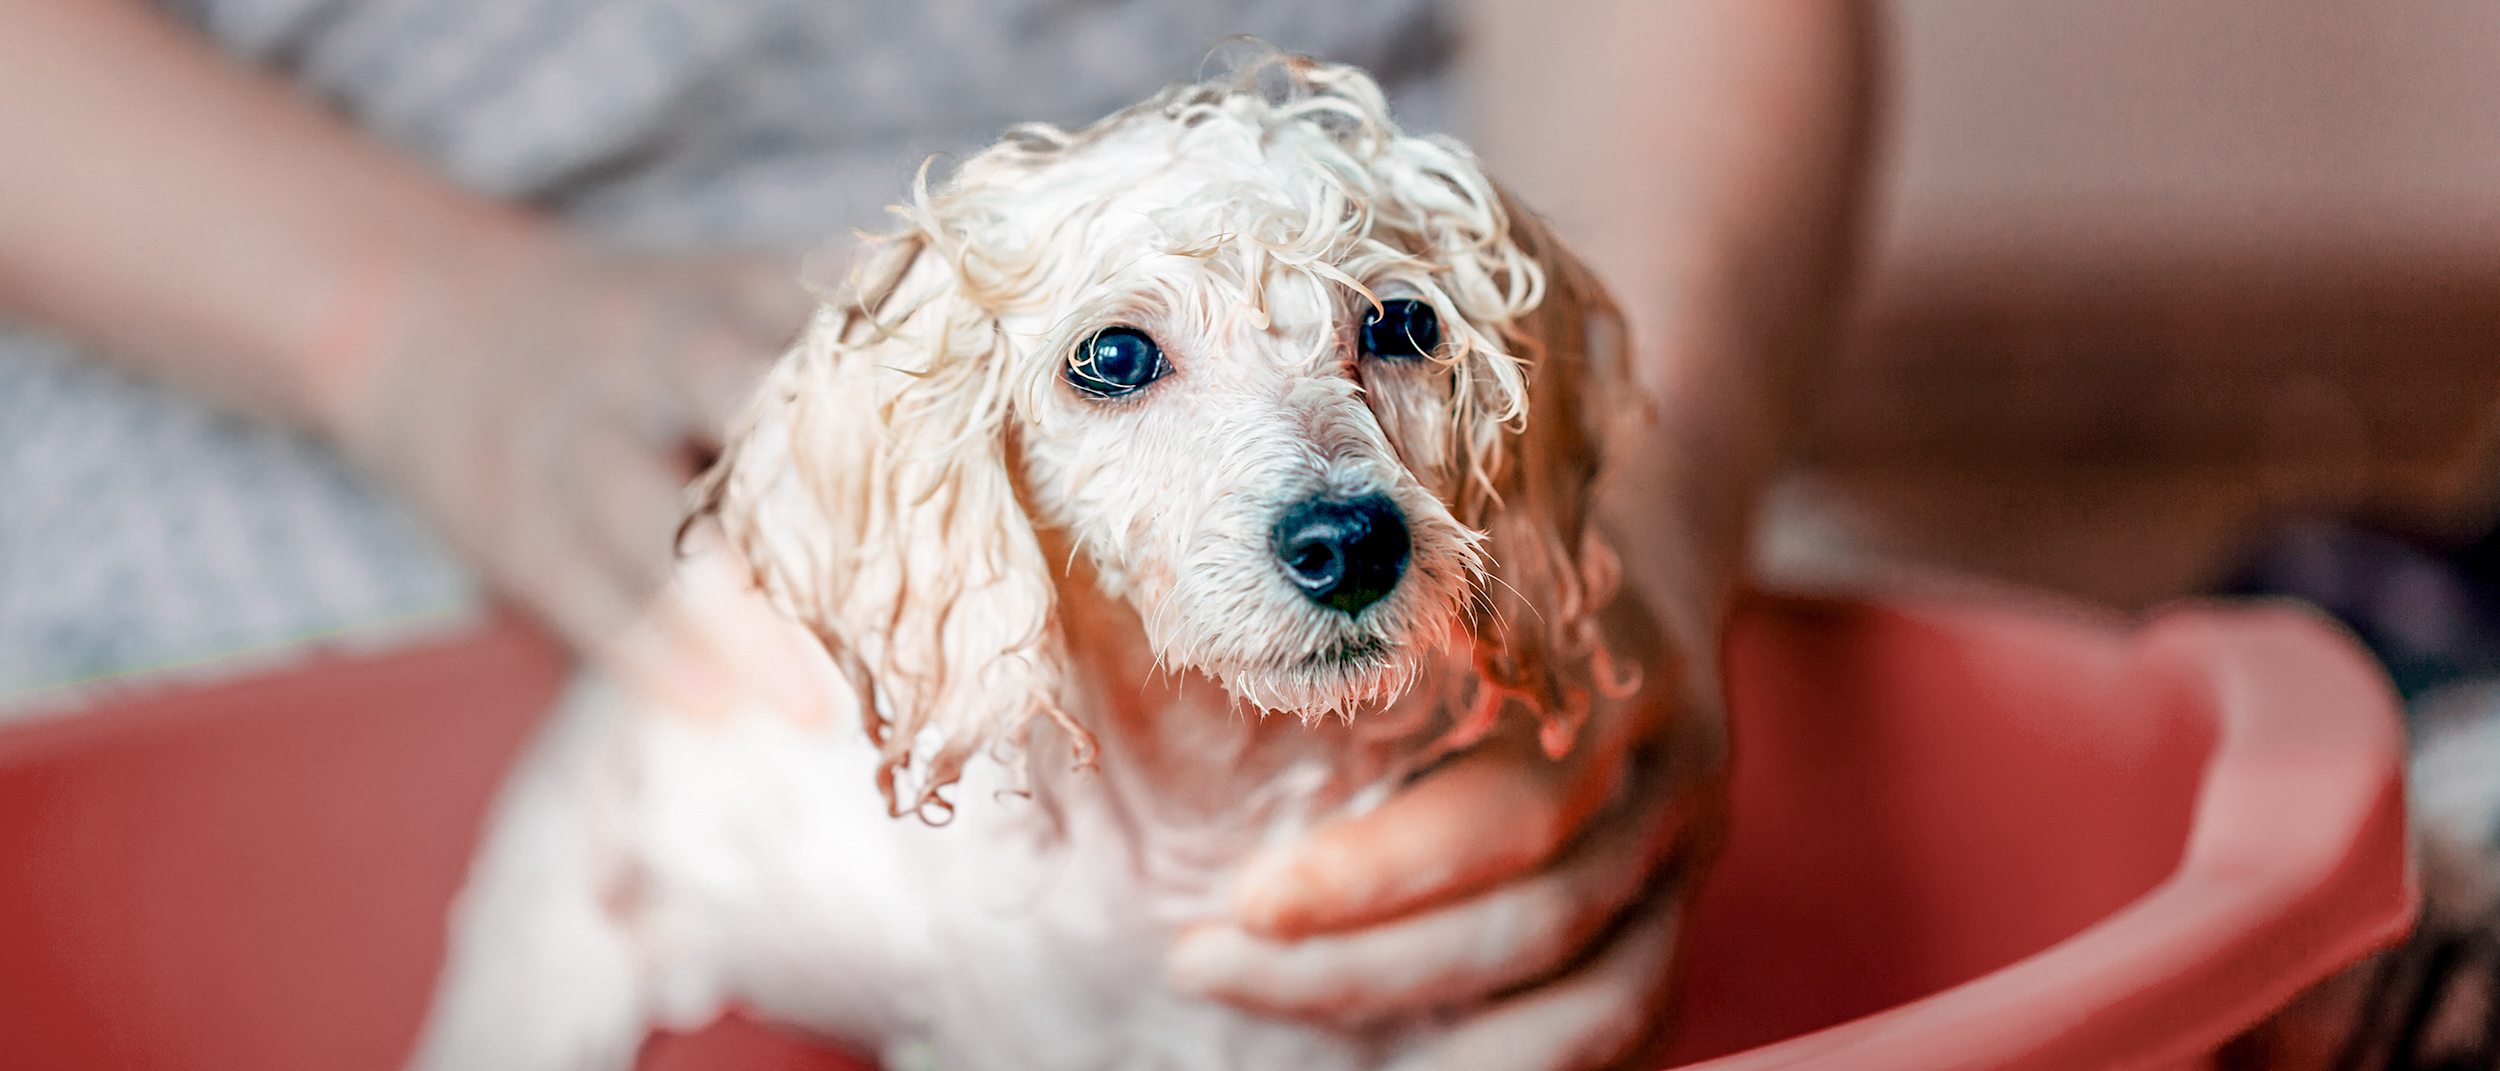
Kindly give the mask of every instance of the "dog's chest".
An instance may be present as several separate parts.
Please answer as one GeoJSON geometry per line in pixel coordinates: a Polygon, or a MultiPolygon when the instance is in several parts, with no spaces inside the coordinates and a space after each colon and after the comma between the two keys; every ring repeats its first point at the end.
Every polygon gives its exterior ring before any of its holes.
{"type": "Polygon", "coordinates": [[[702,1019],[720,999],[742,1001],[770,1016],[875,1048],[893,1068],[1023,1068],[1351,1066],[1357,1057],[1345,1038],[1256,1018],[1172,991],[1162,960],[1178,927],[1221,917],[1226,876],[1278,823],[1299,823],[1294,794],[1318,791],[1325,772],[1288,768],[1236,814],[1174,820],[1105,771],[1050,777],[1046,802],[1016,791],[999,763],[977,762],[950,794],[958,810],[946,826],[889,818],[874,786],[876,752],[846,720],[817,728],[761,717],[730,725],[690,725],[664,718],[641,726],[635,751],[634,842],[653,891],[648,933],[669,973],[659,991],[682,993],[680,1019],[702,1019]]]}

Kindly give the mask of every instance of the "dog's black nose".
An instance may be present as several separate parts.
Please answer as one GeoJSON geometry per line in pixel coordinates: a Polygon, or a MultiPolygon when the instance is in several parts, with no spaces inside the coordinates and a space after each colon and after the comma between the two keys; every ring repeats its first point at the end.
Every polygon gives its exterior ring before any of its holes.
{"type": "Polygon", "coordinates": [[[1397,508],[1383,496],[1371,495],[1349,501],[1326,498],[1307,499],[1286,509],[1273,531],[1274,549],[1288,576],[1312,601],[1353,615],[1389,594],[1405,569],[1410,549],[1409,532],[1397,508]]]}

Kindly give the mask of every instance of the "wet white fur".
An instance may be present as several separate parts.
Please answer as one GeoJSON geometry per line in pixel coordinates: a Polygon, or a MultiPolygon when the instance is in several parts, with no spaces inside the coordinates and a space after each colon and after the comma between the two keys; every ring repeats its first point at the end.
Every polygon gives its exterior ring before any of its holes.
{"type": "Polygon", "coordinates": [[[1578,516],[1606,406],[1531,402],[1535,358],[1577,369],[1582,355],[1542,336],[1531,313],[1580,315],[1546,298],[1559,268],[1459,146],[1397,133],[1371,80],[1348,68],[1276,59],[1219,82],[1179,88],[1079,132],[1025,127],[916,197],[773,373],[701,494],[735,556],[689,562],[685,584],[751,583],[822,642],[845,707],[815,723],[760,709],[709,722],[649,708],[586,678],[507,790],[456,917],[451,961],[416,1064],[431,1069],[623,1067],[649,1024],[701,1025],[728,1004],[873,1048],[896,1070],[1376,1066],[1435,1030],[1423,1022],[1336,1028],[1268,1020],[1174,990],[1163,962],[1178,927],[1223,916],[1225,880],[1247,853],[1373,797],[1415,766],[1481,735],[1504,709],[1545,721],[1549,749],[1565,749],[1581,716],[1629,690],[1595,624],[1613,588],[1612,559],[1578,516]],[[1404,514],[1414,549],[1392,594],[1354,618],[1312,603],[1287,582],[1269,542],[1281,510],[1314,493],[1386,495],[1404,514]],[[1173,372],[1135,396],[1105,402],[1070,388],[1062,369],[1080,340],[1117,323],[1158,339],[1173,372]],[[1372,300],[1417,297],[1438,309],[1446,345],[1427,362],[1359,359],[1354,332],[1372,300]]]}

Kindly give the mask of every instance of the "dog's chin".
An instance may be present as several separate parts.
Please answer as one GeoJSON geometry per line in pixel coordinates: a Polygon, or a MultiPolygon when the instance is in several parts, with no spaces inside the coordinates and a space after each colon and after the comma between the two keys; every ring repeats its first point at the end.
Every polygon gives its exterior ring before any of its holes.
{"type": "Polygon", "coordinates": [[[1439,644],[1400,645],[1384,639],[1365,637],[1337,642],[1317,652],[1300,653],[1257,664],[1201,667],[1239,700],[1262,709],[1313,720],[1333,714],[1349,718],[1387,706],[1409,691],[1420,673],[1422,648],[1437,648],[1439,644]]]}

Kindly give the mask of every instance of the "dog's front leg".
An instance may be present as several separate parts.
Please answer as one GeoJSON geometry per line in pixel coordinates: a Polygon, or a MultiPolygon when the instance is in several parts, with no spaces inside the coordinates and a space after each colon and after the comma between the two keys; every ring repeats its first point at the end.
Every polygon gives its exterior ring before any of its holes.
{"type": "Polygon", "coordinates": [[[411,1067],[418,1071],[597,1071],[628,1068],[646,1031],[650,963],[633,930],[639,892],[622,828],[632,785],[620,734],[629,715],[614,686],[587,676],[577,682],[503,791],[465,887],[453,907],[448,957],[411,1067]]]}

